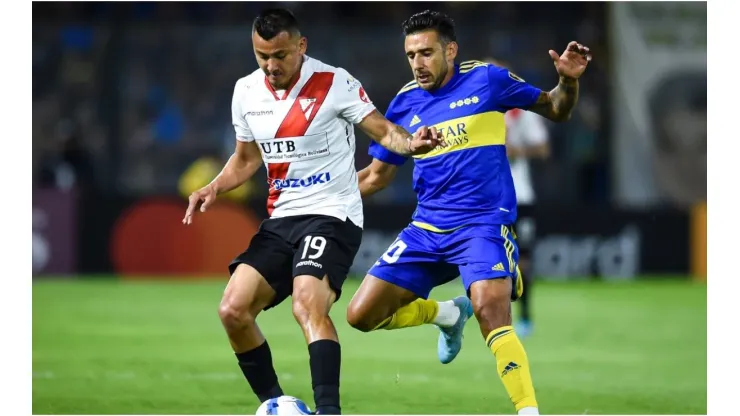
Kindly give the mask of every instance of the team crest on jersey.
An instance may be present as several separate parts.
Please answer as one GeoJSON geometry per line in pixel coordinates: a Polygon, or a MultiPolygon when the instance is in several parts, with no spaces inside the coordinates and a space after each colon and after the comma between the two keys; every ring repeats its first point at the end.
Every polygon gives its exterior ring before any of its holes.
{"type": "Polygon", "coordinates": [[[310,120],[310,116],[315,104],[316,100],[315,98],[302,98],[298,100],[304,115],[308,121],[309,118],[310,120]]]}

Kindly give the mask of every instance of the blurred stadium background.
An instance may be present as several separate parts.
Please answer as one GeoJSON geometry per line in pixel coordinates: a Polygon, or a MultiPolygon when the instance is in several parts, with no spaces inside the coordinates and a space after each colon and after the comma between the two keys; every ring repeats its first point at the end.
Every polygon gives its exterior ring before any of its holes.
{"type": "MultiPolygon", "coordinates": [[[[216,313],[230,258],[245,248],[265,213],[265,171],[231,194],[189,228],[181,225],[186,195],[214,177],[235,146],[229,108],[235,80],[257,68],[249,39],[251,19],[267,3],[33,3],[33,413],[116,414],[250,414],[258,405],[239,372],[216,313]]],[[[462,60],[492,57],[508,61],[516,74],[546,90],[558,82],[547,52],[575,40],[590,46],[595,57],[581,81],[581,97],[571,122],[550,125],[552,157],[531,164],[538,203],[534,212],[540,237],[532,255],[539,286],[534,299],[535,332],[525,340],[542,411],[553,414],[706,414],[706,3],[323,3],[281,2],[295,12],[309,41],[308,54],[353,73],[382,112],[411,75],[403,51],[400,22],[414,12],[430,8],[447,12],[456,20],[462,60]]],[[[449,367],[436,363],[436,333],[430,328],[367,334],[356,332],[344,323],[345,306],[360,280],[353,279],[333,312],[343,344],[342,396],[345,413],[480,414],[513,413],[500,381],[489,373],[495,366],[474,325],[469,325],[464,353],[449,367]]],[[[407,164],[391,187],[366,202],[366,232],[352,272],[359,279],[407,223],[416,202],[410,186],[412,165],[407,164]]],[[[285,390],[313,404],[305,344],[287,306],[260,316],[285,390]]],[[[357,168],[366,166],[368,139],[358,130],[357,168]]],[[[454,283],[432,293],[445,298],[463,291],[454,283]]]]}

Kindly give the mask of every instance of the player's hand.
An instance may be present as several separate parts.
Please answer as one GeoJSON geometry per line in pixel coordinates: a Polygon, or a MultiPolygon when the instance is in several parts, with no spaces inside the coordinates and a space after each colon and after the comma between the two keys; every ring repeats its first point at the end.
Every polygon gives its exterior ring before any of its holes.
{"type": "Polygon", "coordinates": [[[212,184],[209,184],[204,187],[192,193],[189,198],[189,204],[182,222],[183,224],[188,225],[192,223],[192,218],[197,205],[202,201],[200,208],[200,212],[205,212],[210,205],[216,200],[217,193],[212,184]]]}
{"type": "Polygon", "coordinates": [[[558,55],[554,50],[549,50],[550,57],[552,58],[558,74],[562,77],[573,79],[578,79],[584,72],[588,64],[592,58],[589,48],[575,41],[571,41],[568,45],[565,51],[562,55],[558,55]]]}
{"type": "Polygon", "coordinates": [[[417,129],[409,142],[409,150],[410,154],[415,155],[423,154],[428,152],[439,146],[444,147],[447,145],[444,139],[442,132],[436,129],[436,127],[430,127],[422,126],[417,129]]]}

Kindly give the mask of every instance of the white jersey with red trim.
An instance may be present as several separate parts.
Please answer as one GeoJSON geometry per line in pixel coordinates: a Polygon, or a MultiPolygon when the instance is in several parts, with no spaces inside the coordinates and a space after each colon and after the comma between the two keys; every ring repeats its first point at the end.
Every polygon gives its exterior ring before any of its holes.
{"type": "MultiPolygon", "coordinates": [[[[506,112],[504,117],[506,125],[506,146],[522,148],[544,144],[548,141],[548,131],[545,123],[545,119],[535,113],[519,109],[513,109],[506,112]]],[[[535,193],[530,173],[529,164],[527,158],[517,158],[509,161],[514,184],[518,204],[533,204],[535,201],[535,193]]]]}
{"type": "Polygon", "coordinates": [[[327,215],[344,221],[348,218],[358,226],[363,227],[363,210],[354,158],[355,146],[354,124],[359,123],[375,109],[359,81],[351,77],[347,70],[330,66],[305,55],[298,80],[286,91],[274,91],[261,68],[236,82],[232,103],[232,118],[237,140],[248,142],[256,141],[267,169],[269,191],[267,210],[271,218],[310,214],[327,215]]]}

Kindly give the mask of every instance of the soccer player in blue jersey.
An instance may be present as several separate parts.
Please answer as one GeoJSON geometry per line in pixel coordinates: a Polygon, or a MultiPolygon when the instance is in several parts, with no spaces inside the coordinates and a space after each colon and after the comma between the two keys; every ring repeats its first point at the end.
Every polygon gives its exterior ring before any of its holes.
{"type": "MultiPolygon", "coordinates": [[[[347,319],[352,326],[363,331],[409,327],[435,323],[440,329],[438,356],[442,363],[450,363],[460,351],[463,328],[467,319],[475,313],[483,336],[496,359],[498,374],[519,414],[539,414],[526,353],[511,325],[511,302],[523,294],[523,284],[518,271],[518,250],[512,228],[517,216],[514,186],[506,154],[504,113],[513,107],[528,110],[555,121],[567,121],[578,99],[578,81],[591,58],[588,48],[572,41],[562,55],[548,51],[561,80],[553,90],[541,91],[505,69],[478,61],[454,64],[458,49],[453,22],[447,15],[426,11],[414,15],[404,22],[405,49],[415,80],[405,85],[390,104],[385,117],[402,126],[433,126],[443,134],[446,145],[414,159],[413,187],[418,196],[418,205],[411,222],[369,271],[348,307],[347,319]],[[467,294],[445,303],[427,299],[433,288],[452,280],[461,275],[467,294]]],[[[406,159],[371,143],[369,152],[375,160],[359,173],[361,193],[366,196],[386,187],[406,159]]]]}

